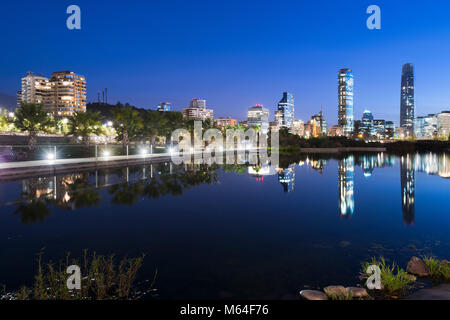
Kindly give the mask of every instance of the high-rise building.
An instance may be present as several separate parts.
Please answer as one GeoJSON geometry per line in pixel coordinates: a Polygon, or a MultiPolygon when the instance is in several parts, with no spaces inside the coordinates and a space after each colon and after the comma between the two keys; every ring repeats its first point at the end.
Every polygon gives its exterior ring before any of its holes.
{"type": "Polygon", "coordinates": [[[294,103],[294,99],[293,94],[284,91],[282,99],[280,101],[279,100],[277,113],[275,117],[278,124],[280,128],[287,128],[291,130],[293,125],[295,109],[294,103]]]}
{"type": "Polygon", "coordinates": [[[22,90],[18,94],[18,103],[30,103],[41,104],[47,108],[51,106],[52,102],[52,87],[48,78],[29,72],[28,71],[26,76],[22,78],[21,83],[22,90]]]}
{"type": "Polygon", "coordinates": [[[258,104],[248,109],[248,127],[259,127],[261,131],[261,133],[266,133],[268,132],[269,124],[269,110],[258,104]]]}
{"type": "Polygon", "coordinates": [[[51,79],[28,72],[26,77],[22,77],[22,89],[18,95],[18,102],[23,103],[33,103],[42,104],[45,109],[49,111],[55,116],[71,116],[75,112],[86,112],[86,82],[85,77],[76,74],[70,71],[53,72],[51,79]]]}
{"type": "Polygon", "coordinates": [[[394,122],[390,121],[386,121],[385,126],[385,138],[389,139],[393,139],[395,135],[395,131],[396,131],[394,122]]]}
{"type": "Polygon", "coordinates": [[[183,117],[185,119],[189,119],[205,121],[208,119],[212,121],[213,119],[213,110],[211,109],[206,108],[206,100],[202,100],[197,98],[195,98],[190,101],[190,105],[188,108],[184,108],[182,111],[183,117]]]}
{"type": "Polygon", "coordinates": [[[354,100],[353,91],[354,77],[353,73],[351,69],[341,69],[338,74],[338,125],[342,126],[343,128],[344,135],[349,136],[353,134],[354,128],[354,110],[353,106],[354,100]]]}
{"type": "Polygon", "coordinates": [[[157,111],[164,112],[169,112],[171,110],[170,107],[170,103],[168,102],[161,102],[157,107],[157,111]]]}
{"type": "Polygon", "coordinates": [[[371,111],[366,109],[363,113],[362,120],[362,132],[367,136],[374,136],[374,118],[371,112],[371,111]]]}
{"type": "Polygon", "coordinates": [[[450,136],[450,111],[443,111],[437,115],[437,129],[438,135],[447,138],[450,136]]]}
{"type": "Polygon", "coordinates": [[[412,63],[408,63],[403,65],[402,69],[401,86],[401,95],[400,118],[400,126],[404,129],[407,136],[411,136],[414,132],[414,119],[415,113],[414,90],[414,68],[412,63]]]}
{"type": "Polygon", "coordinates": [[[52,100],[51,109],[54,116],[72,116],[76,112],[86,112],[86,81],[85,77],[70,71],[61,71],[52,73],[52,77],[50,79],[52,90],[52,100]]]}

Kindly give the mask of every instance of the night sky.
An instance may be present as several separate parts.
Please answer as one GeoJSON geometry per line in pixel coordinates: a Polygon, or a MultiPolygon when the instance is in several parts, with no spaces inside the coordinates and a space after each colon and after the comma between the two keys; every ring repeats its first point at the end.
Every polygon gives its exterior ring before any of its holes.
{"type": "Polygon", "coordinates": [[[334,1],[265,1],[229,0],[189,1],[185,0],[115,1],[16,1],[2,0],[0,6],[0,92],[12,95],[20,88],[20,79],[29,70],[49,77],[53,71],[71,70],[87,77],[88,101],[97,101],[97,91],[108,87],[109,103],[128,102],[140,107],[153,108],[161,101],[171,101],[174,110],[181,110],[194,97],[204,98],[215,111],[215,117],[228,116],[245,119],[247,108],[257,103],[263,104],[273,112],[284,91],[293,92],[296,103],[296,119],[306,120],[323,108],[326,120],[332,125],[337,123],[337,73],[340,68],[349,67],[355,72],[355,118],[360,118],[365,108],[371,109],[375,117],[399,122],[401,69],[403,63],[414,62],[416,75],[416,114],[421,115],[450,109],[450,0],[418,1],[391,0],[385,1],[346,0],[334,1]],[[67,30],[66,25],[66,7],[72,4],[80,5],[82,18],[80,30],[67,30]],[[375,3],[381,7],[381,30],[368,30],[366,26],[366,7],[375,3]]]}

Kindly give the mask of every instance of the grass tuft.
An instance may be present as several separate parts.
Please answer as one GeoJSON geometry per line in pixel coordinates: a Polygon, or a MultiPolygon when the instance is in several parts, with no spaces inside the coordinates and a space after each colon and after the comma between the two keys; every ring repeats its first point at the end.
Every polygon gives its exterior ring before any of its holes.
{"type": "Polygon", "coordinates": [[[399,268],[399,267],[395,262],[390,265],[386,262],[384,257],[377,258],[373,257],[370,261],[362,262],[362,269],[360,273],[361,277],[366,280],[369,276],[366,272],[367,268],[371,265],[376,265],[380,268],[381,276],[382,292],[387,295],[392,296],[399,296],[403,295],[410,289],[414,288],[414,281],[410,275],[403,269],[399,268]]]}
{"type": "Polygon", "coordinates": [[[436,281],[443,281],[447,282],[450,281],[450,265],[443,263],[439,260],[433,257],[429,256],[424,256],[423,259],[424,262],[429,269],[431,278],[436,281]]]}

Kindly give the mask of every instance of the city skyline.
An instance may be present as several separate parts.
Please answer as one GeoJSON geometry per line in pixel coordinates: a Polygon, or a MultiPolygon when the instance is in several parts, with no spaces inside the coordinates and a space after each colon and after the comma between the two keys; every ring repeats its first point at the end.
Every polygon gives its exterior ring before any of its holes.
{"type": "MultiPolygon", "coordinates": [[[[276,4],[262,1],[254,11],[242,3],[232,2],[226,5],[206,4],[200,1],[188,5],[180,3],[168,4],[159,3],[132,5],[122,23],[114,24],[111,20],[103,25],[95,19],[100,9],[84,0],[79,2],[83,15],[82,30],[72,32],[65,27],[65,5],[50,1],[35,6],[36,12],[15,15],[18,8],[7,3],[5,12],[11,12],[0,23],[5,23],[4,29],[15,30],[15,37],[7,35],[4,40],[5,47],[14,47],[15,55],[6,52],[1,67],[0,92],[12,95],[19,89],[20,76],[29,71],[48,74],[54,70],[75,70],[89,79],[87,101],[97,101],[97,91],[108,87],[109,102],[123,101],[144,108],[153,108],[162,101],[171,101],[173,110],[180,111],[193,96],[201,96],[210,101],[215,108],[217,116],[245,119],[247,107],[261,103],[273,113],[280,92],[289,91],[297,97],[296,119],[308,119],[310,114],[322,109],[330,123],[336,123],[335,72],[347,66],[355,72],[355,119],[360,118],[365,109],[371,109],[377,118],[389,119],[399,124],[398,106],[401,65],[411,61],[416,67],[416,114],[437,113],[449,107],[450,97],[444,85],[450,82],[449,76],[450,64],[445,58],[450,48],[445,44],[450,37],[450,29],[444,18],[439,19],[450,5],[444,2],[420,5],[421,17],[410,16],[417,8],[416,4],[402,5],[402,0],[395,3],[380,2],[383,22],[381,30],[368,30],[365,25],[367,3],[353,2],[338,5],[328,2],[325,12],[319,4],[308,4],[286,1],[276,4]],[[48,37],[32,39],[30,43],[18,42],[29,32],[31,25],[37,32],[48,33],[48,37]],[[276,18],[278,12],[284,12],[287,7],[293,12],[287,14],[294,20],[287,26],[280,25],[276,18]],[[194,12],[203,16],[212,30],[202,30],[203,23],[185,19],[194,12]],[[62,55],[56,49],[63,41],[73,43],[75,49],[62,55]],[[247,22],[238,22],[236,26],[220,18],[222,14],[235,18],[248,17],[247,22]],[[294,39],[291,45],[280,52],[274,45],[283,39],[294,39]],[[165,22],[159,17],[168,12],[174,15],[174,21],[165,22]],[[32,45],[45,54],[36,54],[25,49],[32,45]],[[260,20],[264,18],[257,29],[250,26],[252,21],[260,20]],[[129,45],[136,45],[139,50],[123,50],[129,45]],[[339,42],[335,41],[337,34],[347,34],[339,42]],[[407,43],[411,49],[406,52],[400,49],[407,43]],[[330,24],[325,28],[318,23],[325,20],[330,24]],[[143,43],[138,41],[142,35],[149,39],[143,43]],[[136,23],[122,26],[129,19],[136,23]],[[10,18],[15,16],[24,16],[16,21],[10,18]],[[344,13],[347,18],[343,23],[340,18],[344,13]],[[433,29],[427,23],[433,18],[433,29]],[[116,34],[114,39],[108,36],[109,32],[116,34]],[[181,24],[187,29],[180,31],[181,24]],[[144,13],[152,18],[143,18],[144,13]]],[[[103,14],[111,18],[120,16],[120,8],[113,3],[102,7],[103,14]]]]}

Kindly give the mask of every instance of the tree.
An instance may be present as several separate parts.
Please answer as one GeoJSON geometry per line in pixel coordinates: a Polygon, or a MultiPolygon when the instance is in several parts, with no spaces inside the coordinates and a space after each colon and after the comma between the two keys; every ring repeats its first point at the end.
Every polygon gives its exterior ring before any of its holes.
{"type": "Polygon", "coordinates": [[[150,143],[154,148],[155,141],[155,137],[162,132],[163,128],[167,125],[167,119],[162,117],[161,113],[156,111],[146,111],[143,115],[143,136],[150,139],[150,143]]]}
{"type": "Polygon", "coordinates": [[[125,150],[131,140],[133,140],[138,137],[141,132],[143,125],[139,112],[131,107],[127,107],[123,108],[117,108],[112,111],[114,116],[114,120],[113,124],[116,131],[118,141],[122,141],[123,149],[125,150]]]}
{"type": "Polygon", "coordinates": [[[46,133],[50,131],[54,125],[54,120],[47,113],[43,108],[41,104],[28,103],[24,103],[16,110],[15,115],[14,124],[19,131],[28,132],[29,137],[28,142],[28,148],[31,153],[35,152],[37,140],[37,134],[41,132],[45,132],[46,133]]]}
{"type": "Polygon", "coordinates": [[[73,116],[69,120],[69,134],[75,137],[80,136],[82,137],[82,141],[86,149],[89,145],[89,137],[92,133],[98,135],[103,133],[102,126],[101,128],[102,123],[101,122],[102,118],[99,112],[75,112],[73,116]]]}

